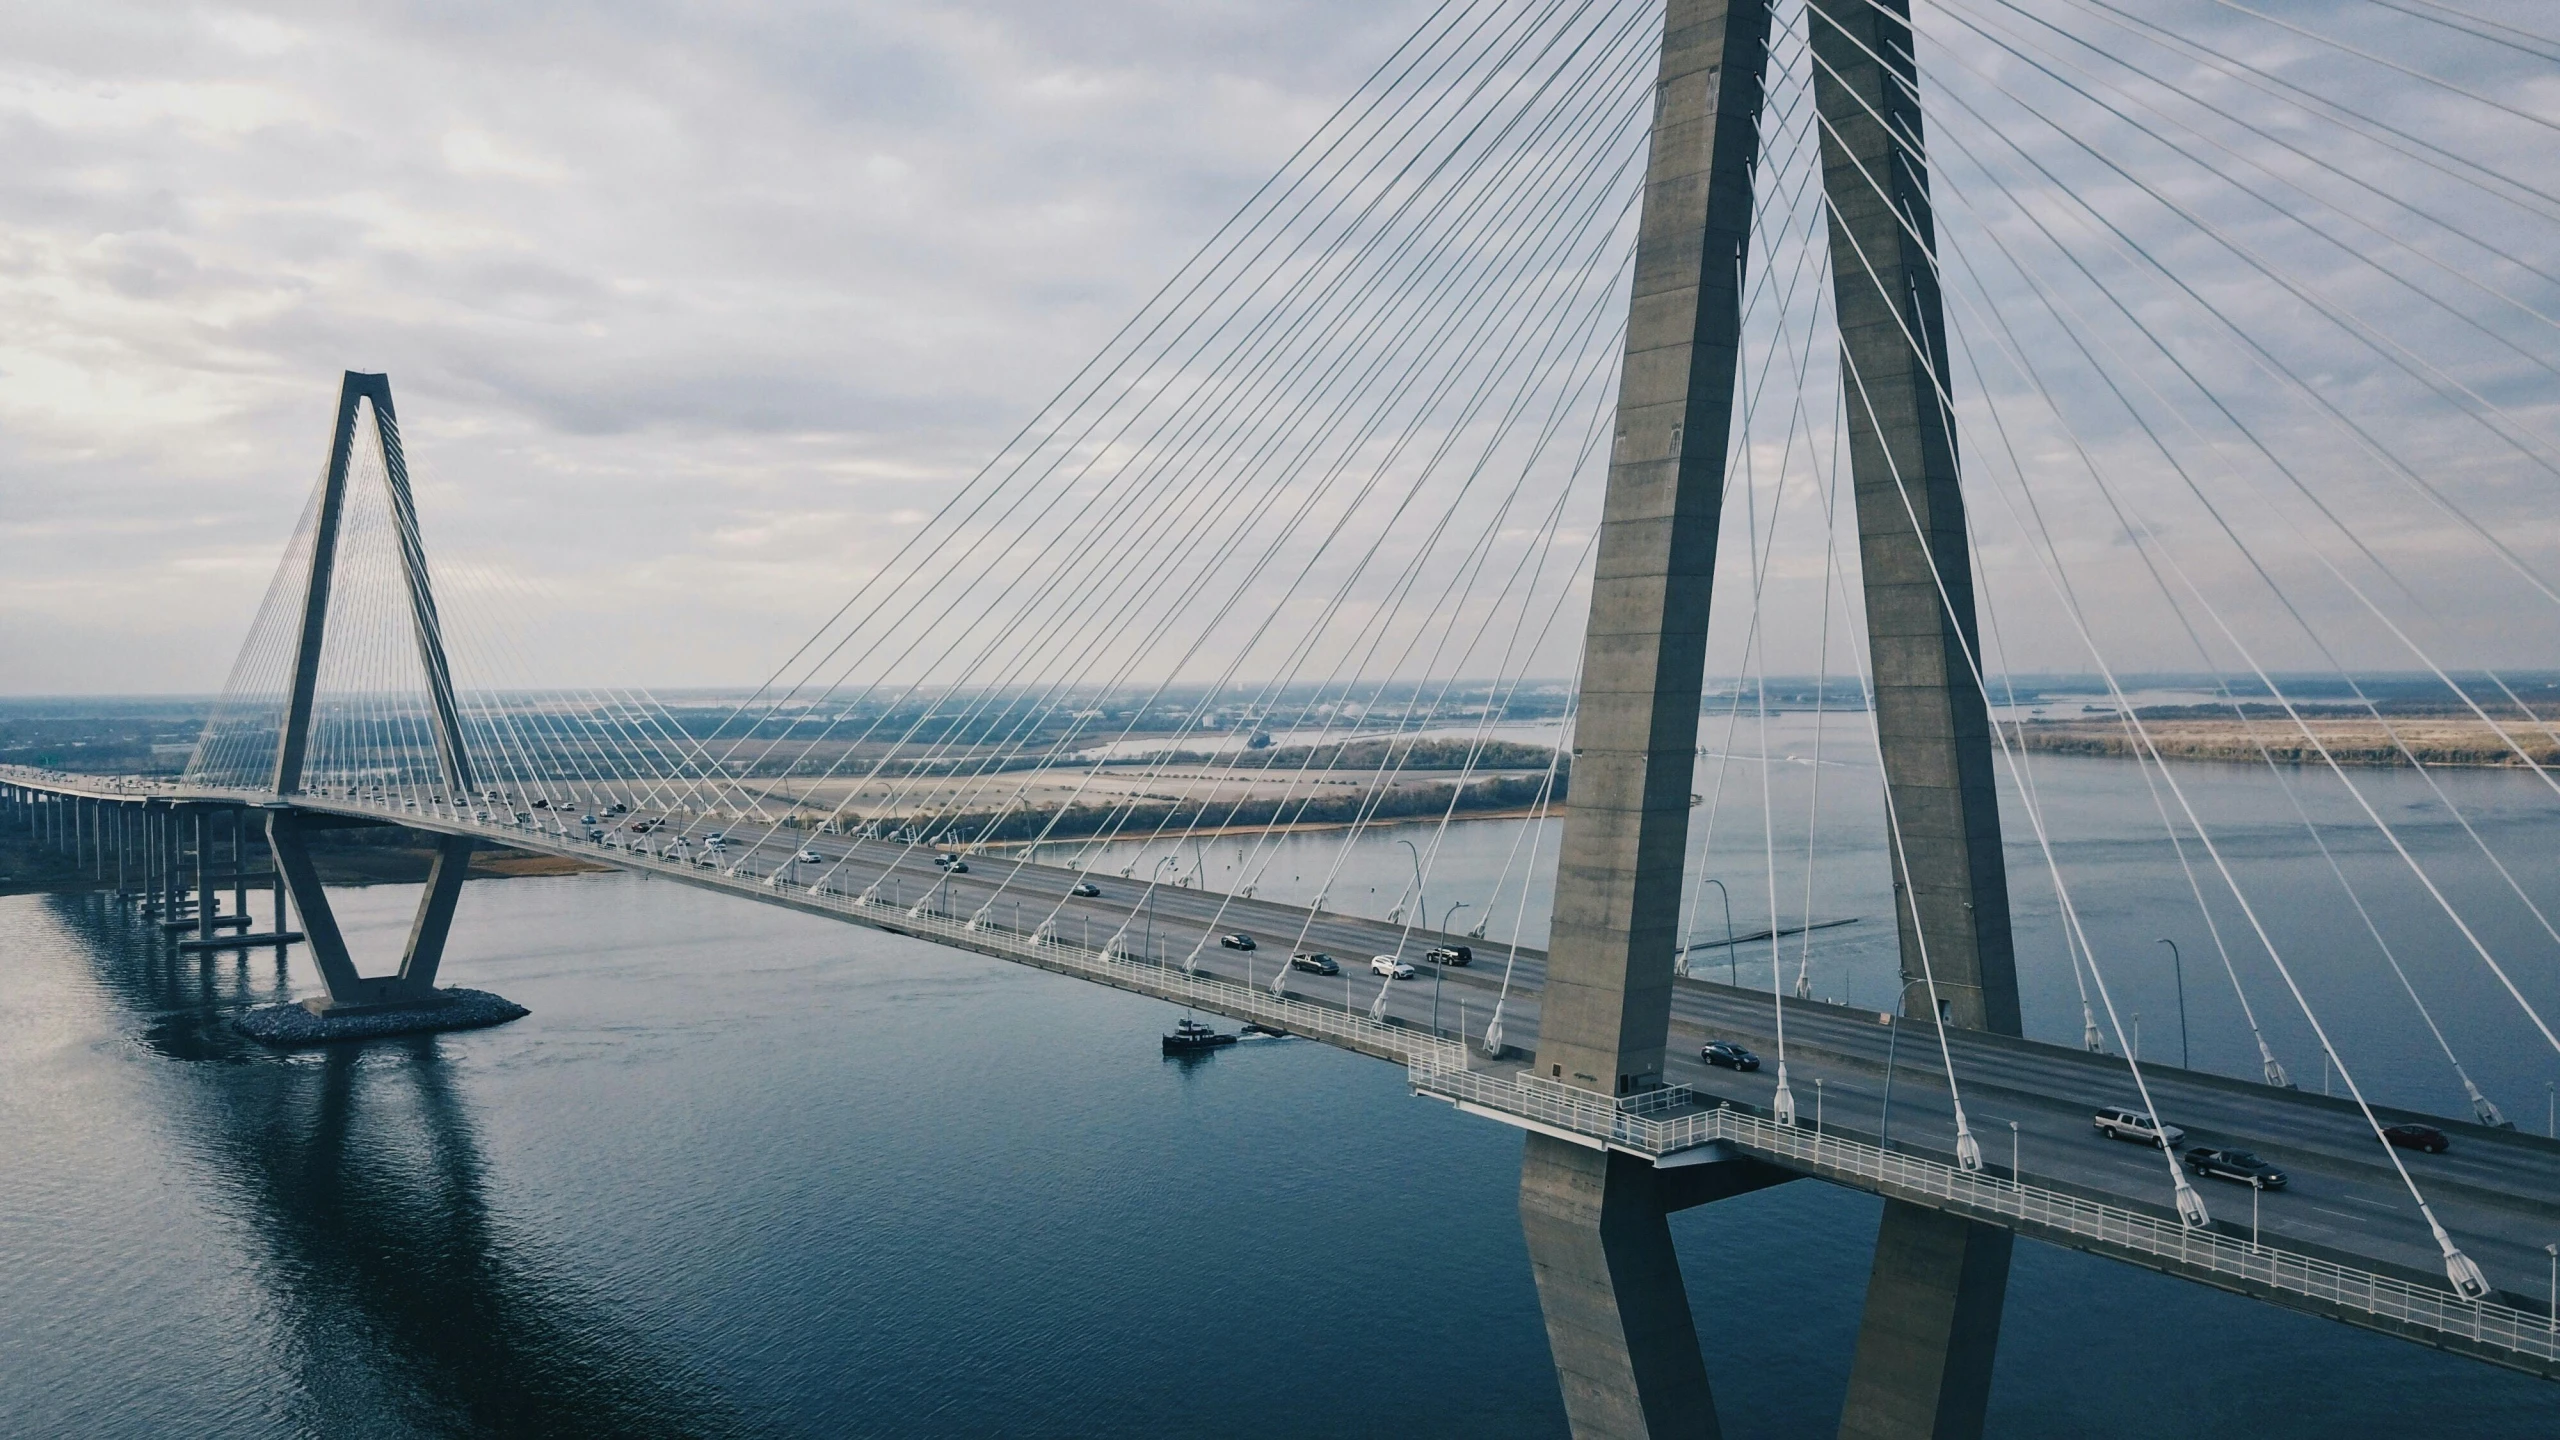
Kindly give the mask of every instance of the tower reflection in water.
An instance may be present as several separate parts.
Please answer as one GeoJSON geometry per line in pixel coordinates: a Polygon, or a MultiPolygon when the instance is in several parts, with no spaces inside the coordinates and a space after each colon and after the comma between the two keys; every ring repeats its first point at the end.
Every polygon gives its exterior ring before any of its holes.
{"type": "Polygon", "coordinates": [[[295,1427],[319,1434],[719,1435],[749,1428],[708,1384],[549,1257],[525,1220],[497,1213],[490,1168],[451,1062],[431,1035],[278,1055],[231,1031],[230,1015],[282,996],[286,978],[274,952],[179,956],[150,923],[92,897],[63,897],[63,921],[94,936],[99,980],[135,1016],[146,1048],[195,1071],[177,1090],[196,1113],[182,1117],[198,1182],[243,1223],[277,1334],[295,1352],[279,1360],[298,1390],[295,1427]]]}

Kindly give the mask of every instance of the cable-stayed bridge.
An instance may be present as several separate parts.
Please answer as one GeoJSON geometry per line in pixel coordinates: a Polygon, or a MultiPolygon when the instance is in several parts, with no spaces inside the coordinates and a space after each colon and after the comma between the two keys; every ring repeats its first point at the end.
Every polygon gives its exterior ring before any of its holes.
{"type": "Polygon", "coordinates": [[[437,1014],[437,972],[470,853],[484,843],[577,857],[1051,969],[1405,1064],[1414,1091],[1524,1131],[1523,1222],[1577,1434],[1713,1434],[1716,1413],[1664,1215],[1802,1177],[1862,1188],[1887,1200],[1843,1434],[1978,1434],[2014,1236],[2059,1243],[2547,1376],[2560,1370],[2545,1237],[2560,1232],[2560,1143],[2516,1132],[2458,1056],[2492,1045],[2548,1048],[2559,942],[2534,873],[2355,678],[2379,656],[2427,676],[2518,785],[2548,789],[2554,713],[2499,667],[2549,633],[2551,432],[2554,198],[2529,166],[2560,41],[2436,0],[2304,15],[2227,3],[2265,53],[2202,44],[2182,26],[2110,3],[1871,0],[1448,0],[1064,389],[742,702],[687,708],[637,690],[546,685],[501,614],[539,608],[499,576],[438,588],[386,376],[345,377],[325,469],[183,781],[166,787],[29,771],[0,775],[16,817],[117,877],[186,946],[308,943],[324,1025],[437,1014]],[[2038,642],[2095,671],[2185,887],[2156,901],[2201,923],[2257,1054],[2238,1077],[2145,1057],[2119,994],[2129,957],[2075,900],[2070,805],[2029,747],[2010,654],[2038,642]],[[1830,710],[1874,769],[1900,984],[1882,1011],[1814,999],[1816,856],[1830,710]],[[2279,890],[2332,884],[2459,1083],[2469,1114],[2436,1119],[2377,1103],[2333,1030],[2340,966],[2286,933],[2279,890]],[[2270,879],[2118,677],[2164,659],[2198,674],[2322,863],[2270,879]],[[397,970],[367,975],[338,933],[310,848],[315,832],[387,825],[435,836],[437,860],[397,970]],[[2459,885],[2293,691],[2300,669],[2331,672],[2473,850],[2459,885]],[[1775,830],[1772,674],[1814,672],[1804,853],[1775,830]],[[1704,894],[1759,884],[1767,922],[1748,987],[1693,974],[1704,894]],[[1427,906],[1450,834],[1507,815],[1517,838],[1463,933],[1427,906]],[[2007,856],[2030,838],[2058,947],[2020,947],[2007,856]],[[2293,1184],[2206,1191],[2182,1150],[2259,1149],[2293,1184]],[[2020,969],[2067,970],[2077,1023],[2030,1037],[2020,969]],[[2393,925],[2348,844],[2374,854],[2431,922],[2426,955],[2393,925]],[[1757,789],[1761,830],[1706,874],[1726,792],[1757,789]],[[2093,1139],[2100,1107],[2186,1132],[2169,1148],[2093,1139]],[[1326,869],[1279,896],[1282,843],[1311,840],[1326,869]],[[1767,1070],[1709,1068],[1707,1040],[1748,1041],[1767,1070]],[[2489,995],[2496,1028],[2466,1034],[2448,990],[2489,995]],[[2386,1131],[2424,1122],[2453,1137],[2444,1154],[2395,1147],[2386,1131]],[[1382,915],[1329,902],[1356,878],[1390,886],[1382,915]],[[249,931],[251,883],[276,889],[271,930],[249,931]],[[2313,1038],[2287,1063],[2262,1012],[2313,1038]],[[1407,875],[1361,840],[1392,824],[1407,875]],[[1213,883],[1202,846],[1238,855],[1213,883]]]}

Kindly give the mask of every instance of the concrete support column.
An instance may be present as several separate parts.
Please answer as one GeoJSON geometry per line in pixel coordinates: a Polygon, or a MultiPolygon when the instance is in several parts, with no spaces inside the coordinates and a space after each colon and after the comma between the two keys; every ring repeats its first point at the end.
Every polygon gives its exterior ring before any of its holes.
{"type": "Polygon", "coordinates": [[[1576,1440],[1655,1440],[1675,1436],[1711,1440],[1721,1433],[1667,1221],[1668,1206],[1653,1166],[1641,1159],[1532,1133],[1526,1136],[1520,1201],[1523,1226],[1569,1423],[1576,1440]]]}
{"type": "MultiPolygon", "coordinates": [[[[233,806],[226,810],[229,818],[231,876],[234,899],[233,913],[246,923],[249,913],[247,862],[247,813],[244,807],[233,806]]],[[[275,928],[282,929],[280,921],[275,928]]]]}
{"type": "MultiPolygon", "coordinates": [[[[1887,798],[1904,997],[1936,996],[1938,1022],[2017,1035],[2021,1028],[2002,844],[1965,519],[1908,0],[1810,0],[1808,14],[1860,553],[1887,798]]],[[[1968,1440],[1981,1434],[2012,1241],[2008,1232],[1891,1201],[1885,1206],[1840,1435],[1858,1440],[1968,1440]]]]}
{"type": "MultiPolygon", "coordinates": [[[[1667,0],[1611,460],[1598,542],[1546,987],[1542,996],[1536,1074],[1609,1096],[1662,1084],[1712,588],[1739,353],[1741,300],[1769,23],[1768,0],[1667,0]]],[[[1654,1170],[1643,1162],[1531,1133],[1523,1161],[1522,1215],[1569,1420],[1577,1437],[1714,1437],[1718,1425],[1654,1170]]]]}
{"type": "Polygon", "coordinates": [[[1929,971],[1950,1024],[2020,1034],[2008,899],[1986,705],[1973,666],[1979,652],[1967,526],[1951,415],[1941,299],[1931,258],[1935,244],[1906,0],[1812,0],[1810,15],[1835,297],[1840,326],[1854,494],[1883,762],[1900,841],[1894,868],[1903,977],[1916,983],[1929,971]]]}
{"type": "Polygon", "coordinates": [[[1968,1437],[1982,1434],[2014,1236],[2008,1231],[1905,1202],[1887,1201],[1877,1240],[1868,1296],[1840,1432],[1844,1440],[1920,1440],[1924,1437],[1968,1437]]]}
{"type": "Polygon", "coordinates": [[[215,936],[216,894],[209,881],[210,829],[207,808],[199,806],[192,810],[192,836],[194,848],[193,872],[195,895],[194,916],[200,940],[210,940],[215,936]]]}
{"type": "Polygon", "coordinates": [[[1613,1095],[1659,1085],[1667,1036],[1708,624],[1739,348],[1740,305],[1769,18],[1766,0],[1670,0],[1667,6],[1612,455],[1601,522],[1576,726],[1572,786],[1559,862],[1547,987],[1542,997],[1537,1072],[1564,1083],[1613,1095]]]}

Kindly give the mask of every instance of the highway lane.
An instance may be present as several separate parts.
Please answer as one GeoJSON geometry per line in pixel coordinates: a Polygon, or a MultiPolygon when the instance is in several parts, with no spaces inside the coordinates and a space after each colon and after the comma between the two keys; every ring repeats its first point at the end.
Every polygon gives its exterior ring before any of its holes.
{"type": "MultiPolygon", "coordinates": [[[[2453,1237],[2518,1304],[2544,1309],[2545,1242],[2560,1238],[2560,1144],[2435,1118],[2455,1141],[2448,1155],[2385,1151],[2351,1103],[2153,1063],[2142,1068],[2163,1117],[2188,1131],[2187,1143],[2249,1148],[2288,1172],[2290,1187],[2257,1196],[2260,1232],[2267,1243],[2441,1284],[2441,1257],[2390,1157],[2404,1163],[2453,1237]]],[[[1462,1017],[1479,1040],[1499,989],[1505,946],[1169,885],[1154,890],[1151,946],[1144,880],[1096,874],[1097,898],[1068,896],[1075,872],[1005,857],[969,856],[970,874],[945,878],[924,850],[823,836],[812,846],[829,858],[848,853],[839,889],[895,874],[908,904],[947,883],[950,913],[965,916],[994,899],[993,920],[1010,928],[1016,903],[1025,928],[1054,913],[1061,938],[1099,944],[1125,928],[1127,950],[1237,980],[1266,982],[1293,946],[1328,951],[1343,968],[1341,978],[1291,973],[1287,992],[1310,1001],[1365,1010],[1383,984],[1390,1014],[1419,1028],[1430,1026],[1437,978],[1440,1028],[1455,1033],[1462,1017]],[[1367,971],[1369,955],[1394,951],[1418,967],[1415,979],[1389,984],[1367,971]],[[1469,943],[1477,963],[1441,970],[1421,960],[1427,946],[1469,943]],[[1221,931],[1251,933],[1261,947],[1248,954],[1218,947],[1221,931]]],[[[2140,1103],[2125,1061],[2067,1047],[1952,1030],[1946,1035],[1970,1124],[1994,1173],[2008,1174],[2013,1133],[2026,1181],[2157,1214],[2174,1214],[2167,1166],[2156,1150],[2099,1136],[2090,1120],[2099,1105],[2140,1103]]],[[[1887,1027],[1875,1011],[1792,1000],[1787,1005],[1789,1075],[1802,1117],[1871,1141],[1884,1126],[1886,1054],[1894,1053],[1891,1139],[1898,1148],[1953,1159],[1952,1113],[1934,1027],[1915,1021],[1887,1027]]],[[[1766,1111],[1774,1094],[1774,1065],[1753,1076],[1707,1067],[1696,1057],[1705,1039],[1733,1038],[1775,1061],[1775,1013],[1769,993],[1686,979],[1675,990],[1671,1080],[1766,1111]]],[[[1544,953],[1521,950],[1502,1015],[1510,1054],[1487,1068],[1520,1068],[1533,1046],[1544,953]]],[[[2224,1230],[2248,1235],[2252,1191],[2229,1181],[2192,1179],[2224,1230]]],[[[749,861],[763,867],[783,853],[777,844],[749,861]]]]}
{"type": "MultiPolygon", "coordinates": [[[[2144,1068],[2164,1118],[2187,1129],[2189,1141],[2251,1148],[2289,1172],[2291,1188],[2260,1197],[2263,1233],[2268,1242],[2439,1285],[2442,1267],[2404,1186],[2360,1115],[2345,1102],[2152,1064],[2144,1068]]],[[[1476,940],[1477,965],[1440,970],[1420,960],[1424,947],[1453,937],[1268,902],[1166,886],[1153,893],[1154,955],[1238,981],[1267,982],[1295,939],[1333,954],[1346,972],[1341,978],[1291,974],[1286,990],[1310,1002],[1363,1010],[1385,984],[1388,1014],[1419,1029],[1430,1026],[1436,987],[1442,1028],[1455,1031],[1462,1013],[1478,1039],[1500,982],[1505,948],[1476,940]],[[1395,949],[1419,967],[1416,979],[1388,984],[1366,973],[1367,956],[1395,949]],[[1250,954],[1217,948],[1214,934],[1242,929],[1262,943],[1250,954]]],[[[2088,1120],[2095,1106],[2137,1100],[2124,1062],[2064,1047],[1953,1030],[1947,1038],[1972,1124],[1994,1173],[2006,1173],[2013,1119],[2026,1180],[2165,1215],[2171,1187],[2157,1152],[2097,1137],[2088,1120]]],[[[1103,940],[1128,926],[1128,950],[1145,947],[1147,886],[1139,879],[1095,875],[1099,897],[1069,897],[1074,871],[1004,857],[972,856],[969,875],[945,877],[926,851],[882,842],[781,832],[753,845],[744,835],[721,860],[747,878],[770,873],[805,844],[825,857],[825,865],[799,866],[803,883],[843,859],[828,887],[851,893],[889,877],[909,904],[946,885],[950,912],[966,916],[993,899],[996,924],[1054,915],[1062,938],[1103,940]]],[[[1886,1052],[1894,1051],[1891,1139],[1896,1147],[1947,1157],[1953,1151],[1950,1113],[1932,1026],[1884,1026],[1874,1012],[1792,1000],[1787,1004],[1789,1069],[1803,1117],[1870,1140],[1881,1130],[1886,1052]]],[[[2544,1309],[2545,1242],[2560,1236],[2560,1144],[2433,1117],[2455,1140],[2447,1156],[2399,1152],[2449,1230],[2518,1308],[2544,1309]]],[[[1695,1056],[1705,1038],[1732,1038],[1774,1057],[1774,1011],[1769,994],[1685,979],[1675,990],[1670,1077],[1712,1095],[1765,1109],[1775,1077],[1706,1069],[1695,1056]]],[[[1534,1042],[1544,954],[1521,950],[1503,1014],[1509,1050],[1486,1069],[1521,1069],[1534,1042]]],[[[2247,1235],[2250,1191],[2224,1182],[2196,1180],[2224,1230],[2247,1235]]],[[[583,841],[470,826],[461,829],[564,853],[611,859],[583,841]]],[[[442,829],[450,820],[410,817],[442,829]]]]}

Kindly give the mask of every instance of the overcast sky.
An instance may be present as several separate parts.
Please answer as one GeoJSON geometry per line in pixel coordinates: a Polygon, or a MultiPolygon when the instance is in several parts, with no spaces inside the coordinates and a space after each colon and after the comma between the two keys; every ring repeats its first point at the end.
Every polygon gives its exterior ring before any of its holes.
{"type": "Polygon", "coordinates": [[[198,691],[218,687],[322,460],[341,370],[389,372],[438,555],[533,563],[560,603],[616,618],[567,628],[621,653],[595,669],[658,683],[753,682],[844,591],[847,554],[918,518],[939,487],[975,468],[1372,67],[1421,12],[1402,3],[596,4],[183,5],[10,5],[0,33],[0,551],[0,692],[198,691]]]}
{"type": "MultiPolygon", "coordinates": [[[[567,681],[754,684],[1090,354],[1431,8],[1425,0],[1094,0],[1090,3],[179,5],[14,3],[0,17],[0,693],[208,691],[220,685],[320,464],[341,370],[389,371],[438,564],[503,570],[535,584],[532,658],[567,681]]],[[[2411,385],[2366,389],[2377,362],[2312,324],[2303,343],[2337,393],[2387,437],[2446,427],[2429,463],[2537,564],[2555,555],[2547,472],[2410,403],[2411,385]]],[[[2555,132],[2269,28],[2248,41],[2268,66],[2363,97],[2398,122],[2476,138],[2532,172],[2555,132]]],[[[2413,500],[2404,561],[2500,664],[2550,664],[2548,605],[2522,624],[2474,580],[2504,575],[2475,538],[2413,500]]],[[[2426,30],[2363,7],[2347,33],[2530,108],[2559,112],[2548,61],[2426,30]]],[[[2417,295],[2189,183],[2188,200],[2387,326],[2417,295]]],[[[2461,375],[2540,431],[2526,447],[2552,454],[2551,326],[2507,313],[2502,365],[2461,375]]],[[[2281,330],[2301,301],[2156,216],[2127,225],[2190,258],[2219,302],[2281,330]]],[[[1967,47],[1932,83],[2061,91],[1963,29],[1932,20],[1923,38],[1967,47]]],[[[1949,175],[1941,233],[2001,225],[2036,243],[1981,179],[1949,175]]],[[[2210,326],[2175,343],[2238,394],[2273,382],[2210,326]]],[[[2074,641],[2027,593],[2012,637],[2028,663],[2072,666],[2074,641]]],[[[2063,173],[2145,215],[2157,204],[2053,135],[2039,142],[2063,173]]],[[[2164,471],[2142,440],[2092,407],[2087,440],[2136,475],[2164,471]]],[[[2555,271],[2554,224],[2502,211],[2498,244],[2555,271]]],[[[2375,210],[2451,263],[2416,269],[2421,284],[2466,296],[2452,240],[2375,210]]],[[[2147,586],[2103,516],[2071,541],[2147,586]]],[[[2030,201],[2049,178],[1992,150],[1993,112],[1973,139],[2030,201]]],[[[2183,61],[2167,76],[2239,106],[2255,93],[2183,61]]],[[[2330,425],[2318,474],[2355,484],[2356,445],[2330,425]]],[[[2240,22],[2217,0],[2163,0],[2184,27],[2240,22]]],[[[2067,471],[2070,445],[2024,435],[2028,472],[2067,471]]],[[[2559,315],[2552,288],[2513,269],[2490,278],[2559,315]]],[[[1987,566],[2029,573],[2024,555],[1990,532],[1987,566]]],[[[2449,355],[2483,353],[2478,337],[2438,320],[2449,355]]],[[[2358,612],[2337,597],[2324,613],[2353,635],[2358,612]]],[[[1969,119],[1951,106],[1935,124],[1959,140],[1969,119]]],[[[2203,583],[2245,565],[2200,560],[2203,583]]],[[[2026,291],[1993,276],[1997,306],[2026,291]]],[[[2176,664],[2175,645],[2130,659],[2176,664]]]]}

